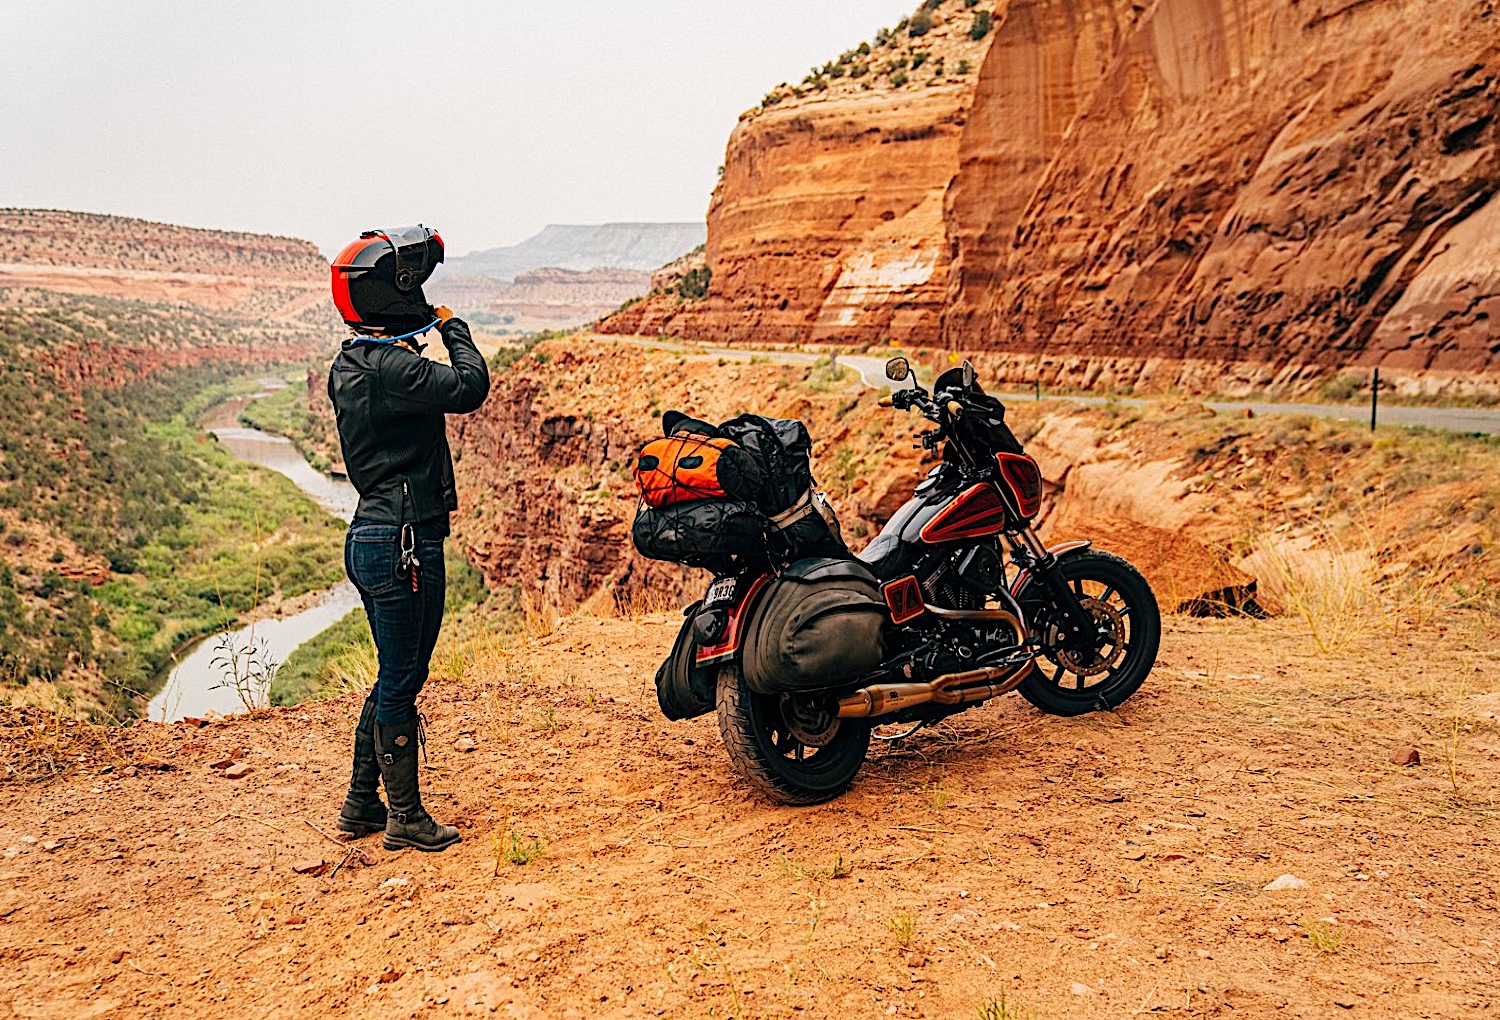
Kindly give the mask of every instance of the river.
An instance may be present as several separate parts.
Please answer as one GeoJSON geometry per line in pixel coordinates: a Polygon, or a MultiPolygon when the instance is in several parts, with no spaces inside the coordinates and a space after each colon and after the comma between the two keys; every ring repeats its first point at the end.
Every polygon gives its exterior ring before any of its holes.
{"type": "MultiPolygon", "coordinates": [[[[324,475],[309,465],[289,440],[237,424],[238,413],[250,401],[267,395],[263,393],[221,404],[204,420],[204,426],[234,457],[284,474],[330,514],[350,521],[359,497],[349,482],[324,475]]],[[[179,654],[162,689],[150,700],[147,717],[153,720],[174,721],[211,712],[228,714],[245,710],[236,693],[223,684],[224,672],[212,661],[221,654],[218,636],[203,639],[179,654]]],[[[292,615],[260,619],[230,633],[236,648],[252,642],[264,646],[267,658],[282,663],[294,650],[361,605],[358,593],[347,580],[316,597],[306,608],[292,615]]]]}

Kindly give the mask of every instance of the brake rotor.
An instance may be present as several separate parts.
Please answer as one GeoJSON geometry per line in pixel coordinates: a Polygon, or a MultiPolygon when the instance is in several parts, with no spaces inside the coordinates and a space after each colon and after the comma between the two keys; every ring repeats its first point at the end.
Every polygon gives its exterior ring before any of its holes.
{"type": "Polygon", "coordinates": [[[818,748],[827,746],[837,735],[840,719],[830,708],[830,702],[825,698],[812,698],[804,695],[782,694],[779,700],[780,711],[789,731],[804,746],[818,748]]]}
{"type": "Polygon", "coordinates": [[[1088,677],[1100,675],[1114,668],[1124,656],[1124,618],[1114,607],[1103,601],[1090,597],[1084,597],[1079,600],[1081,607],[1091,615],[1098,625],[1101,633],[1108,631],[1110,648],[1109,654],[1101,656],[1096,647],[1089,655],[1090,661],[1084,662],[1083,653],[1061,644],[1059,631],[1054,627],[1054,646],[1051,657],[1068,671],[1080,676],[1088,677]]]}

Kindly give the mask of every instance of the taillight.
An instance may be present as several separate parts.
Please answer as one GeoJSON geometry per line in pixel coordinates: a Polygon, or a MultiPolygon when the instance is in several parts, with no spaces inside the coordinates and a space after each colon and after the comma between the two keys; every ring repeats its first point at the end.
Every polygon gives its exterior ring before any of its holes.
{"type": "Polygon", "coordinates": [[[1033,459],[1025,455],[1005,453],[997,453],[997,459],[1001,477],[1014,497],[1018,511],[1023,518],[1030,519],[1040,511],[1043,486],[1042,476],[1039,468],[1033,459]]]}

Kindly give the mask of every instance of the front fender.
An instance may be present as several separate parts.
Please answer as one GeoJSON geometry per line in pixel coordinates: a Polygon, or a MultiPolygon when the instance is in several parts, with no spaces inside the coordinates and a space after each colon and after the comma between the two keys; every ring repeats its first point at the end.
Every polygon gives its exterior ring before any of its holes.
{"type": "MultiPolygon", "coordinates": [[[[1083,540],[1075,540],[1048,547],[1047,551],[1055,556],[1059,560],[1091,547],[1091,541],[1083,540]]],[[[1013,597],[1019,598],[1032,579],[1030,569],[1023,569],[1019,573],[1010,590],[1013,597]]]]}

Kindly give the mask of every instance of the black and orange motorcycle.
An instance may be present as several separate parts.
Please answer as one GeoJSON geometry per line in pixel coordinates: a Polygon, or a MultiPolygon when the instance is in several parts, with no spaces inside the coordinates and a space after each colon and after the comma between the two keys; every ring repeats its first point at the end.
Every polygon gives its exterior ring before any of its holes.
{"type": "Polygon", "coordinates": [[[737,770],[769,799],[786,804],[811,804],[837,797],[852,783],[873,739],[901,739],[928,725],[1014,690],[1044,712],[1067,716],[1116,708],[1138,690],[1154,665],[1160,638],[1160,611],[1146,579],[1126,560],[1077,540],[1047,548],[1031,527],[1042,506],[1042,474],[1005,423],[1002,402],[982,392],[968,361],[936,378],[931,394],[917,384],[905,359],[895,358],[885,366],[888,379],[911,384],[881,399],[882,405],[920,413],[935,426],[919,435],[924,449],[941,451],[941,459],[875,539],[854,558],[821,557],[778,564],[773,557],[735,556],[686,614],[689,618],[664,671],[673,665],[700,690],[698,711],[662,709],[676,719],[716,708],[721,737],[737,770]]]}

